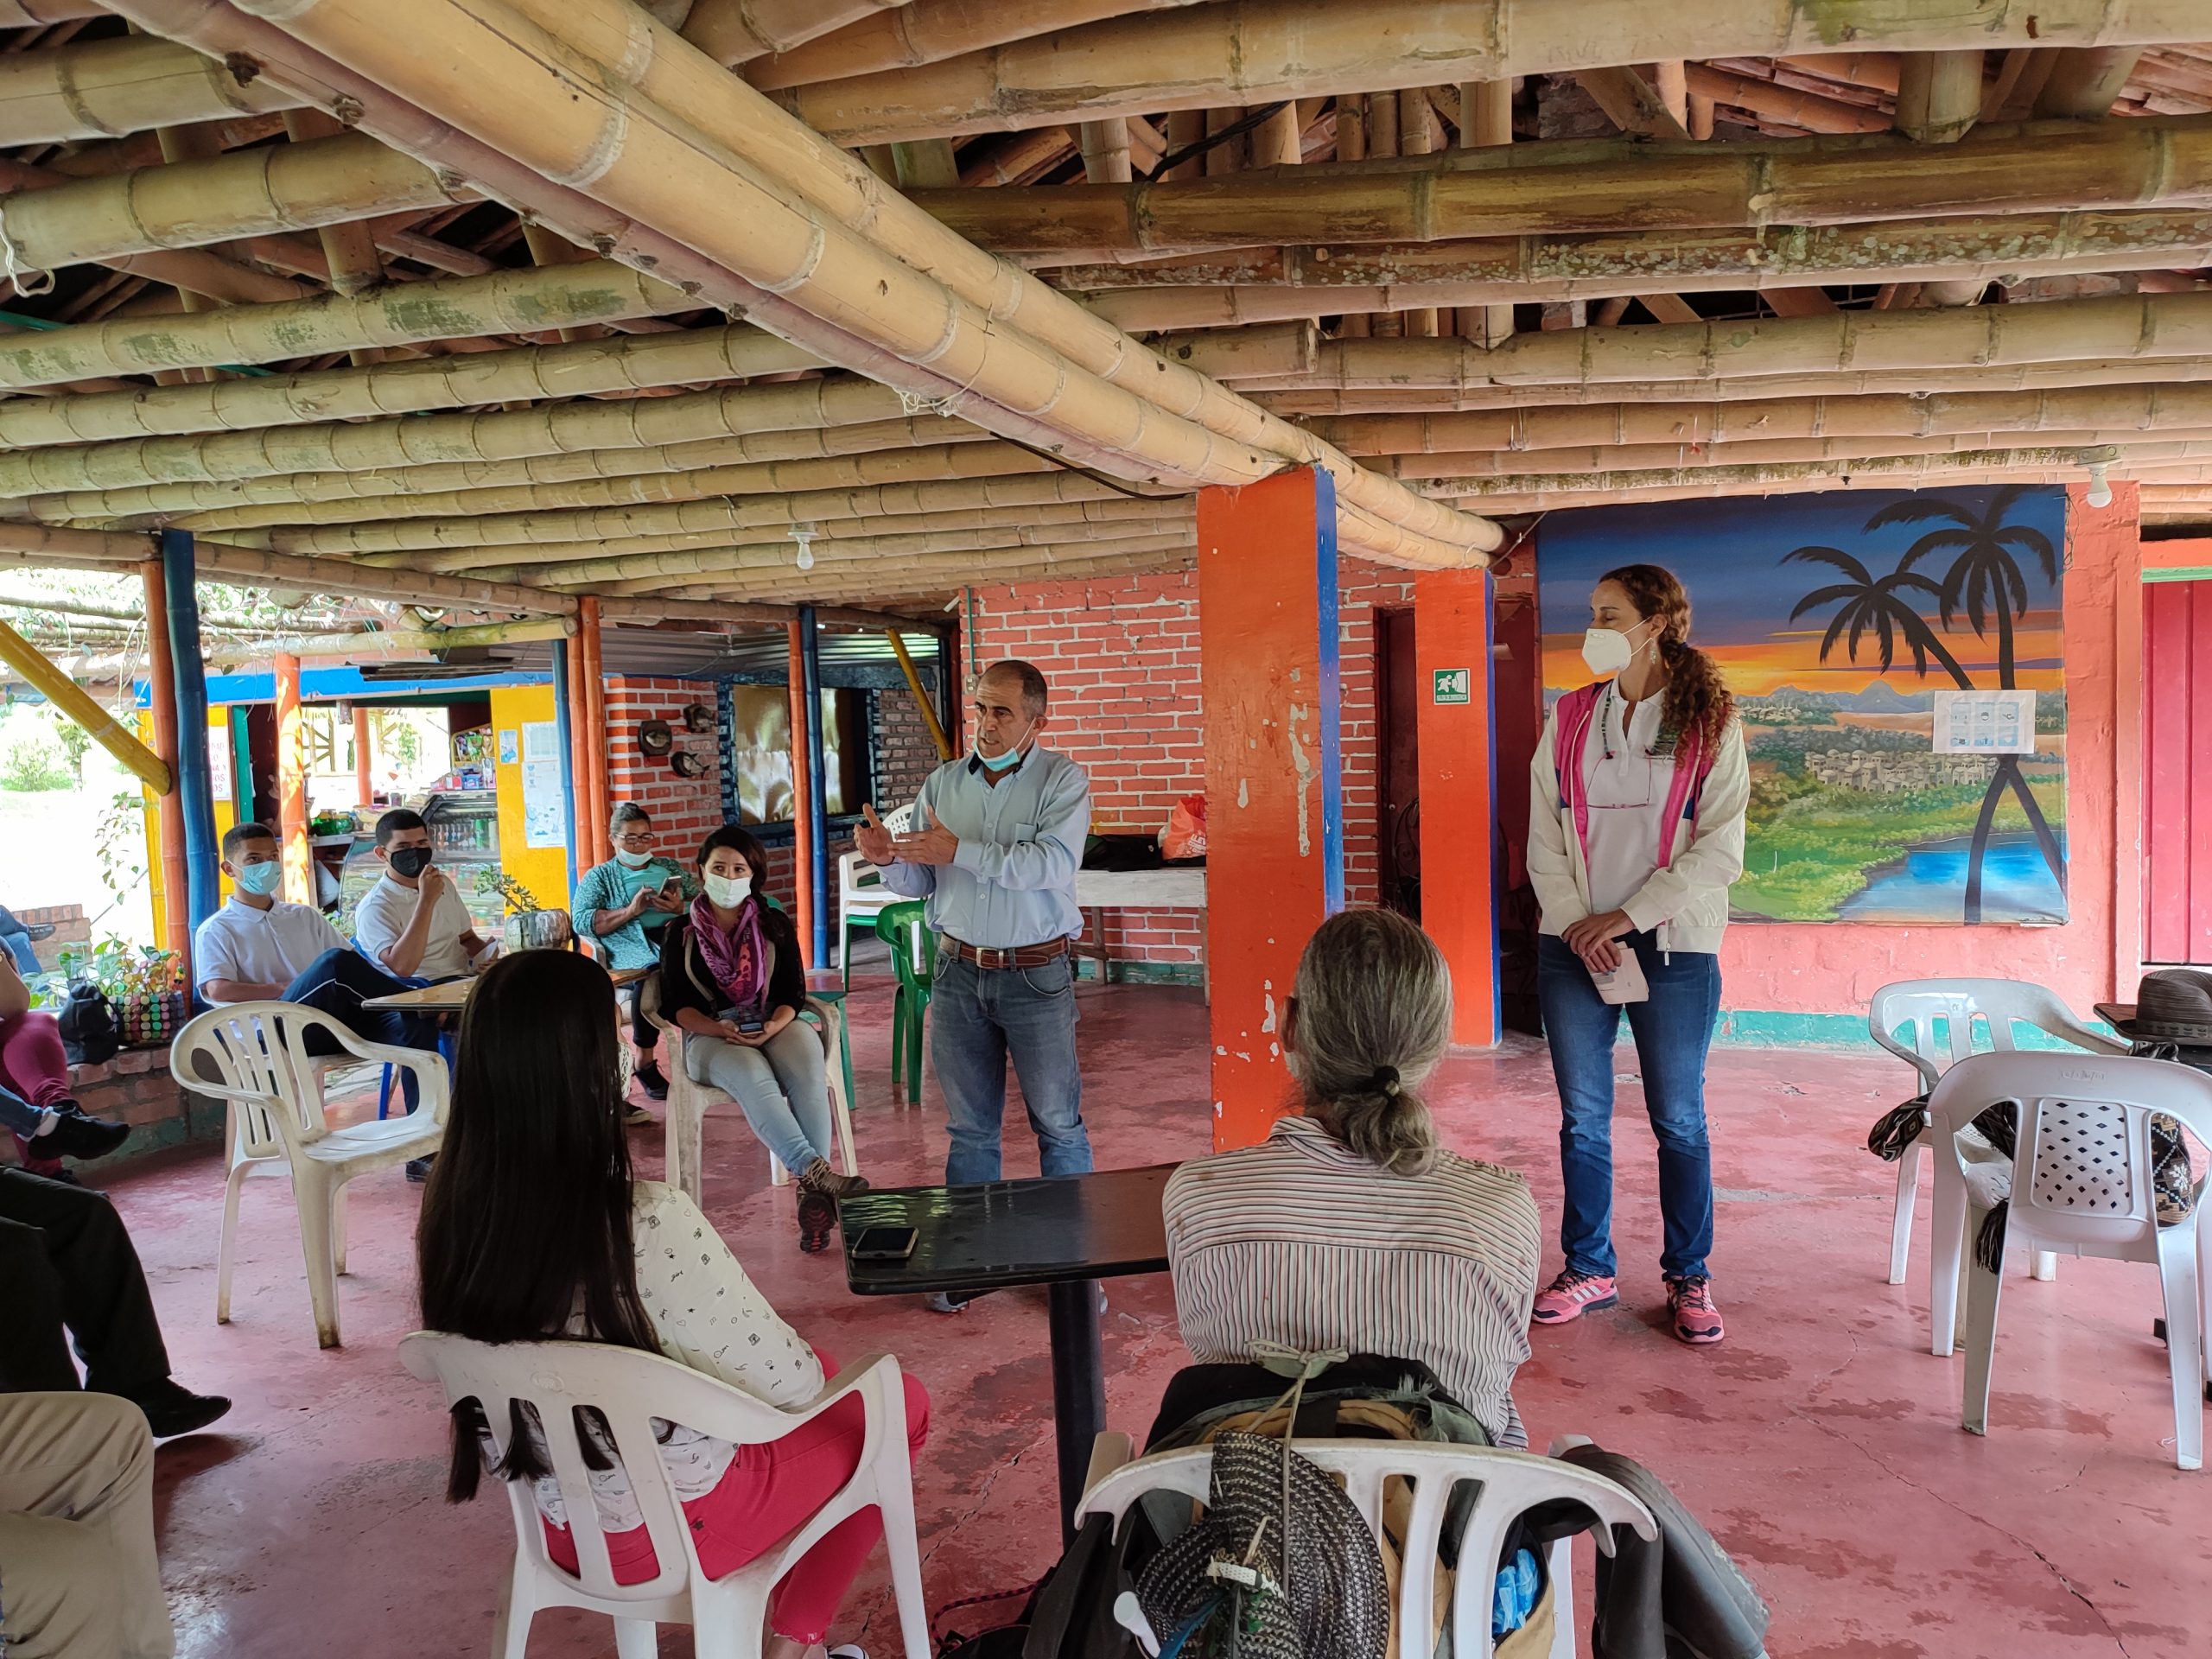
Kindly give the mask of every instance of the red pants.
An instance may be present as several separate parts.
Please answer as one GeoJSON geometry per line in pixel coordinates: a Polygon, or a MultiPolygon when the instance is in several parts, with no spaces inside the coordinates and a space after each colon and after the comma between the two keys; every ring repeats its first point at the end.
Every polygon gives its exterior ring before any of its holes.
{"type": "MultiPolygon", "coordinates": [[[[709,1580],[721,1578],[759,1558],[804,1524],[851,1478],[857,1468],[865,1428],[863,1402],[851,1395],[791,1433],[770,1444],[739,1446],[726,1474],[713,1491],[683,1505],[702,1572],[709,1580]]],[[[770,1620],[777,1633],[802,1643],[821,1643],[867,1556],[883,1533],[880,1512],[871,1507],[847,1517],[816,1542],[780,1581],[771,1601],[770,1620]]],[[[643,1525],[628,1532],[605,1535],[613,1578],[621,1585],[644,1582],[659,1570],[647,1530],[643,1525]]],[[[926,1438],[930,1413],[929,1395],[917,1379],[903,1372],[910,1454],[918,1454],[926,1438]]],[[[565,1571],[577,1571],[577,1554],[571,1532],[542,1519],[550,1558],[565,1571]]],[[[834,1361],[817,1351],[826,1375],[835,1376],[834,1361]]]]}
{"type": "MultiPolygon", "coordinates": [[[[0,1084],[35,1105],[54,1107],[70,1098],[69,1069],[56,1020],[51,1014],[34,1010],[12,1019],[0,1020],[0,1084]]],[[[32,1173],[50,1175],[60,1170],[60,1160],[34,1157],[29,1139],[16,1135],[19,1160],[32,1173]]]]}

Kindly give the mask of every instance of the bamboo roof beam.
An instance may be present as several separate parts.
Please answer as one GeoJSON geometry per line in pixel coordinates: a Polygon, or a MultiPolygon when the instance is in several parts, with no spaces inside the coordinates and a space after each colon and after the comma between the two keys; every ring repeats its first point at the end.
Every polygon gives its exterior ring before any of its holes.
{"type": "Polygon", "coordinates": [[[903,8],[907,0],[690,0],[679,5],[683,36],[722,65],[734,66],[796,48],[809,41],[885,11],[903,8]]]}
{"type": "Polygon", "coordinates": [[[1739,143],[1537,143],[1240,174],[1228,178],[1121,186],[1067,185],[1008,192],[918,192],[912,200],[961,237],[1002,253],[1048,254],[1060,250],[1173,252],[1303,241],[1339,246],[1484,237],[1789,226],[1835,226],[1916,216],[1967,217],[2207,203],[2212,197],[2212,116],[2018,124],[1982,129],[1936,155],[1897,137],[1859,134],[1747,141],[1739,143]]]}
{"type": "MultiPolygon", "coordinates": [[[[1534,450],[1510,455],[1484,452],[1392,458],[1377,463],[1396,477],[1426,481],[1424,486],[1448,494],[1465,480],[1578,473],[1611,473],[1717,466],[1743,467],[1781,464],[1827,464],[1841,471],[1872,462],[1965,454],[1984,454],[2023,441],[2031,435],[1996,432],[1914,437],[1756,439],[1705,446],[1642,444],[1534,450]]],[[[2034,433],[2038,448],[2077,454],[2111,446],[2122,437],[2136,446],[2151,440],[2139,432],[2087,429],[2034,433]]],[[[2162,429],[2152,436],[2169,454],[2212,456],[2212,427],[2162,429]]]]}
{"type": "Polygon", "coordinates": [[[1896,109],[1896,130],[1917,143],[1937,145],[1956,143],[1975,124],[1981,111],[1983,95],[1983,51],[1979,48],[1909,54],[1902,59],[1896,109]]]}
{"type": "Polygon", "coordinates": [[[10,29],[39,27],[60,22],[94,18],[105,15],[105,8],[96,0],[0,0],[0,28],[10,29]]]}
{"type": "Polygon", "coordinates": [[[1622,132],[1649,138],[1688,142],[1690,136],[1683,122],[1670,111],[1656,89],[1632,67],[1620,65],[1580,70],[1573,77],[1622,132]]]}
{"type": "Polygon", "coordinates": [[[1706,63],[1686,65],[1686,81],[1689,94],[1812,133],[1872,133],[1890,130],[1893,122],[1885,111],[1772,81],[1724,70],[1706,63]]]}
{"type": "Polygon", "coordinates": [[[1003,0],[985,8],[964,0],[914,0],[912,3],[860,19],[796,48],[747,64],[744,79],[766,92],[880,71],[911,68],[1015,41],[1058,32],[1114,17],[1195,3],[1195,0],[1003,0]]]}
{"type": "Polygon", "coordinates": [[[2097,118],[2108,114],[2136,67],[2142,53],[2139,48],[2095,48],[2058,51],[2050,75],[2035,102],[2034,113],[2040,118],[2097,118]]]}
{"type": "Polygon", "coordinates": [[[801,574],[794,570],[789,543],[778,549],[736,550],[731,562],[688,571],[645,573],[574,587],[573,593],[605,592],[616,595],[671,592],[692,588],[728,591],[751,579],[750,593],[788,593],[799,583],[818,581],[827,584],[842,574],[851,583],[831,589],[847,594],[881,592],[887,581],[912,576],[950,578],[949,586],[1007,578],[1009,572],[1038,573],[1074,565],[1086,571],[1128,570],[1149,556],[1193,551],[1195,535],[1187,526],[1107,543],[1011,543],[1002,547],[887,548],[846,557],[818,558],[814,570],[801,574]]]}
{"type": "Polygon", "coordinates": [[[755,327],[739,326],[392,361],[367,367],[245,378],[204,387],[125,391],[0,401],[0,444],[11,448],[241,429],[509,402],[577,397],[735,379],[817,366],[819,359],[755,327]]]}
{"type": "Polygon", "coordinates": [[[0,148],[106,137],[238,115],[281,111],[306,102],[260,77],[241,82],[226,65],[157,36],[131,35],[26,51],[0,57],[0,148]]]}
{"type": "MultiPolygon", "coordinates": [[[[1375,92],[1424,85],[1574,71],[1663,58],[1770,57],[1818,51],[1833,44],[1839,13],[1827,0],[1781,0],[1768,5],[1624,9],[1586,0],[1470,0],[1446,8],[1412,0],[1235,0],[1231,3],[1100,22],[939,61],[797,87],[785,94],[799,118],[838,144],[853,144],[1052,124],[1075,119],[1274,101],[1355,87],[1375,92]]],[[[2195,38],[2203,22],[2191,0],[2149,0],[2123,8],[2109,0],[2050,0],[2031,16],[2016,10],[1891,8],[1853,20],[1853,31],[1863,45],[1922,52],[2035,44],[2062,46],[2138,45],[2195,38]]]]}
{"type": "MultiPolygon", "coordinates": [[[[465,105],[474,86],[518,79],[498,73],[511,61],[556,71],[582,94],[626,71],[639,77],[620,98],[641,117],[622,127],[626,153],[608,159],[589,188],[647,220],[697,225],[696,186],[703,157],[710,175],[747,186],[761,211],[732,213],[729,225],[688,231],[734,271],[909,363],[922,362],[971,388],[982,406],[973,418],[997,429],[990,411],[1011,400],[1015,416],[1035,416],[1038,376],[1047,376],[1055,429],[1122,461],[1136,476],[1228,483],[1269,472],[1284,461],[1326,467],[1338,485],[1340,537],[1346,545],[1384,560],[1471,563],[1498,538],[1495,527],[1447,512],[1347,462],[1198,375],[1173,368],[1036,283],[951,238],[849,157],[760,100],[730,97],[728,79],[668,35],[669,52],[639,53],[632,35],[667,35],[621,0],[538,0],[527,12],[488,0],[450,0],[450,6],[493,24],[468,41],[490,56],[450,69],[434,54],[397,52],[392,9],[354,0],[289,9],[281,27],[302,38],[465,105]],[[654,122],[697,121],[705,137],[731,147],[726,158],[694,148],[654,122]],[[580,58],[570,41],[587,38],[608,56],[580,58]],[[910,243],[932,276],[903,262],[910,243]],[[846,228],[865,221],[874,241],[846,228]]],[[[562,177],[607,136],[592,108],[541,99],[515,131],[501,111],[470,111],[545,173],[562,177]]]]}
{"type": "Polygon", "coordinates": [[[149,373],[172,368],[266,362],[376,346],[543,329],[622,317],[673,315],[697,308],[696,298],[610,260],[582,264],[396,285],[349,299],[324,296],[279,304],[239,307],[181,318],[126,319],[38,333],[0,336],[0,386],[29,387],[109,374],[149,373]]]}
{"type": "Polygon", "coordinates": [[[365,134],[345,134],[236,151],[22,191],[5,200],[6,228],[22,263],[49,268],[158,249],[190,247],[477,200],[465,182],[398,154],[365,134]]]}
{"type": "Polygon", "coordinates": [[[1844,53],[1818,52],[1798,54],[1783,54],[1776,55],[1776,67],[1830,80],[1840,81],[1866,91],[1896,95],[1900,85],[1902,57],[1894,51],[1861,51],[1844,53]]]}

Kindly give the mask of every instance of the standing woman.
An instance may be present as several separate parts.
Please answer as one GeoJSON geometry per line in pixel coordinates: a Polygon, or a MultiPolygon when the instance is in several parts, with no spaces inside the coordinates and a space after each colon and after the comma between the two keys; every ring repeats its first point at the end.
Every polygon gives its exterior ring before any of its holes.
{"type": "MultiPolygon", "coordinates": [[[[625,801],[613,807],[608,828],[613,858],[582,873],[572,894],[571,919],[574,931],[605,953],[607,965],[615,970],[649,969],[658,964],[665,927],[698,893],[698,885],[673,858],[656,853],[651,818],[643,807],[625,801]]],[[[652,1100],[665,1100],[669,1086],[655,1059],[659,1034],[646,1019],[633,992],[630,1006],[636,1077],[652,1100]]],[[[631,1113],[628,1122],[649,1121],[643,1113],[631,1113]]]]}
{"type": "Polygon", "coordinates": [[[862,1178],[838,1174],[829,1160],[833,1129],[823,1050],[816,1033],[796,1019],[806,995],[800,947],[793,922],[763,898],[767,858],[758,840],[736,825],[725,825],[707,836],[696,861],[703,891],[682,919],[664,929],[660,973],[662,1013],[687,1033],[683,1060],[692,1080],[713,1084],[737,1101],[757,1137],[796,1179],[802,1249],[812,1253],[826,1249],[836,1224],[835,1199],[867,1188],[862,1178]]]}
{"type": "Polygon", "coordinates": [[[1741,732],[1717,664],[1690,645],[1691,602],[1681,582],[1666,569],[1641,563],[1610,571],[1593,589],[1583,658],[1599,680],[1558,700],[1534,759],[1529,868],[1541,907],[1538,989],[1562,1109],[1562,1272],[1535,1299],[1534,1321],[1558,1325],[1618,1301],[1611,1235],[1613,1055],[1622,1008],[1602,1000],[1593,975],[1611,974],[1631,957],[1649,994],[1626,1005],[1657,1152],[1664,1241],[1661,1258],[1674,1333],[1687,1344],[1717,1344],[1726,1333],[1708,1275],[1714,1214],[1703,1077],[1720,993],[1717,954],[1729,917],[1728,887],[1741,873],[1749,776],[1741,732]]]}

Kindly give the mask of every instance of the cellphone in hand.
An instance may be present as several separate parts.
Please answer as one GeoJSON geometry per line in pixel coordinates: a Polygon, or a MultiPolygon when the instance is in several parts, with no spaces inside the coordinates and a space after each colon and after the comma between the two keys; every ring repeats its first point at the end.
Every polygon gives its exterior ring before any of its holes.
{"type": "Polygon", "coordinates": [[[910,1258],[918,1243],[918,1230],[912,1227],[873,1226],[862,1230],[851,1246],[850,1255],[855,1261],[902,1262],[910,1258]]]}
{"type": "Polygon", "coordinates": [[[757,1035],[765,1030],[765,1020],[759,1018],[741,1019],[735,1022],[738,1030],[742,1033],[747,1035],[757,1035]]]}

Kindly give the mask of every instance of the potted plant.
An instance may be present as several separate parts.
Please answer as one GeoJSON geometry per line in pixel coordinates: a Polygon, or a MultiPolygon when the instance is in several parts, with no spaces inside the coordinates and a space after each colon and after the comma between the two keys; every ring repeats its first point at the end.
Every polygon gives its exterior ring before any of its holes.
{"type": "Polygon", "coordinates": [[[567,912],[541,906],[528,889],[501,868],[491,866],[480,872],[475,885],[479,893],[497,893],[508,911],[502,934],[504,948],[510,952],[521,950],[567,947],[572,933],[567,912]]]}
{"type": "Polygon", "coordinates": [[[72,956],[72,977],[87,977],[102,991],[114,1008],[119,1041],[127,1047],[166,1046],[189,1015],[181,977],[181,963],[175,952],[109,938],[93,947],[89,959],[72,956]]]}

